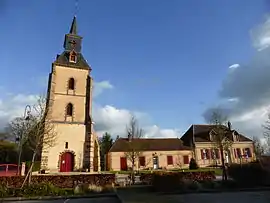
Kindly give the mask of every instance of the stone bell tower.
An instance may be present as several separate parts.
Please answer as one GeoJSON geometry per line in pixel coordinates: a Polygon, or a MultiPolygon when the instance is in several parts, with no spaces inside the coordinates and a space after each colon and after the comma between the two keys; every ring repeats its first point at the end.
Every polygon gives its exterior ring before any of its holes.
{"type": "Polygon", "coordinates": [[[81,51],[82,47],[82,37],[78,35],[76,17],[74,17],[71,26],[69,33],[65,35],[64,46],[63,44],[64,50],[62,54],[58,55],[52,65],[51,73],[49,75],[47,99],[47,106],[49,114],[49,118],[56,133],[57,140],[54,146],[48,149],[43,149],[41,159],[41,168],[53,172],[68,172],[80,170],[99,171],[100,167],[99,154],[99,147],[97,137],[94,131],[91,112],[92,106],[92,94],[93,80],[90,75],[91,67],[84,58],[81,51]]]}

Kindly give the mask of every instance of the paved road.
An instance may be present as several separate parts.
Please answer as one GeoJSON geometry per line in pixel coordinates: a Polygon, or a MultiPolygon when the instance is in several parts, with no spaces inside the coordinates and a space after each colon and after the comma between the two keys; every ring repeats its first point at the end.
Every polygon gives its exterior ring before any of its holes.
{"type": "Polygon", "coordinates": [[[42,200],[24,201],[7,201],[10,203],[121,203],[119,199],[112,197],[102,197],[98,198],[90,198],[72,199],[68,199],[50,200],[42,200]]]}
{"type": "Polygon", "coordinates": [[[225,193],[227,192],[221,193],[195,194],[177,195],[173,195],[167,196],[167,200],[166,203],[183,203],[187,202],[192,203],[210,203],[208,202],[215,203],[229,203],[227,202],[234,203],[269,203],[270,201],[270,192],[268,191],[260,191],[255,192],[237,192],[225,193]]]}

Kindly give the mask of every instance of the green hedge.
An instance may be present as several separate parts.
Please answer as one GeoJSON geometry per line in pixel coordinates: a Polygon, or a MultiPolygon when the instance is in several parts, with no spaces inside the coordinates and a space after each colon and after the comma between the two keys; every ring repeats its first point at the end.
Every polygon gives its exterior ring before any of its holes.
{"type": "Polygon", "coordinates": [[[156,191],[163,191],[161,192],[168,191],[172,191],[183,187],[185,181],[187,180],[195,182],[208,181],[212,181],[215,179],[215,175],[213,171],[206,171],[202,172],[156,172],[152,174],[142,174],[140,178],[143,183],[148,185],[152,185],[156,191]]]}
{"type": "Polygon", "coordinates": [[[270,176],[269,172],[268,172],[262,168],[259,162],[251,162],[253,163],[243,164],[232,164],[228,169],[228,175],[239,184],[246,186],[270,185],[270,176]]]}
{"type": "Polygon", "coordinates": [[[50,183],[41,183],[37,184],[33,184],[25,187],[21,189],[22,188],[10,188],[5,185],[0,185],[0,196],[1,198],[10,197],[24,197],[51,196],[60,196],[71,195],[74,193],[73,189],[65,189],[59,188],[50,183]]]}

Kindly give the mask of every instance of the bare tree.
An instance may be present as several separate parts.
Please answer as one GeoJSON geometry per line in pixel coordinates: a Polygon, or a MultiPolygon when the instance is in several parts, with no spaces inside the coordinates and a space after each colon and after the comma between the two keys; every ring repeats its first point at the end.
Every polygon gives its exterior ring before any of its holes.
{"type": "Polygon", "coordinates": [[[15,122],[13,120],[10,124],[12,132],[16,134],[18,133],[22,133],[24,134],[23,138],[23,142],[27,142],[30,148],[33,153],[30,167],[28,171],[22,186],[23,188],[28,178],[28,182],[31,183],[31,176],[34,163],[37,155],[43,150],[47,150],[52,147],[56,144],[57,136],[54,126],[49,117],[49,106],[46,106],[46,98],[41,96],[37,98],[37,102],[32,107],[32,111],[28,121],[25,123],[24,119],[19,119],[15,122]]]}
{"type": "Polygon", "coordinates": [[[176,158],[176,162],[175,163],[179,169],[182,169],[183,165],[182,161],[182,157],[179,153],[176,158]]]}
{"type": "Polygon", "coordinates": [[[253,138],[254,148],[254,152],[256,156],[256,158],[259,158],[264,154],[265,150],[265,146],[263,146],[263,145],[259,138],[255,136],[253,138]]]}
{"type": "Polygon", "coordinates": [[[270,113],[268,113],[268,115],[267,119],[263,125],[264,130],[263,134],[265,141],[264,145],[263,143],[264,151],[266,153],[270,153],[270,113]]]}
{"type": "Polygon", "coordinates": [[[142,143],[138,140],[142,138],[143,138],[144,134],[143,130],[140,128],[139,128],[137,120],[134,116],[132,116],[129,124],[127,127],[127,134],[128,138],[127,145],[127,150],[125,153],[126,158],[131,162],[132,166],[132,171],[131,175],[133,185],[134,184],[135,180],[134,172],[135,170],[135,166],[138,161],[138,160],[142,153],[143,148],[142,143]]]}
{"type": "Polygon", "coordinates": [[[227,122],[227,117],[218,109],[217,109],[212,112],[212,116],[210,117],[208,122],[212,125],[214,126],[212,127],[210,134],[212,143],[213,141],[214,148],[219,150],[220,152],[222,167],[223,174],[221,179],[226,181],[228,179],[227,172],[225,164],[225,161],[224,152],[229,152],[229,148],[230,148],[232,144],[232,140],[229,137],[230,133],[231,135],[230,129],[226,126],[227,122]]]}

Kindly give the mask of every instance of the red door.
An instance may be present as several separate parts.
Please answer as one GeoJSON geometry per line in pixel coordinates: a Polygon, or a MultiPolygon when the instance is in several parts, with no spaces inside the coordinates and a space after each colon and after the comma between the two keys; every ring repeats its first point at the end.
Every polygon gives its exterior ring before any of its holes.
{"type": "Polygon", "coordinates": [[[127,161],[126,157],[120,157],[120,170],[123,171],[127,171],[127,161]]]}
{"type": "Polygon", "coordinates": [[[60,172],[69,172],[73,171],[74,160],[74,156],[73,154],[69,152],[66,152],[61,155],[60,164],[60,172]]]}

